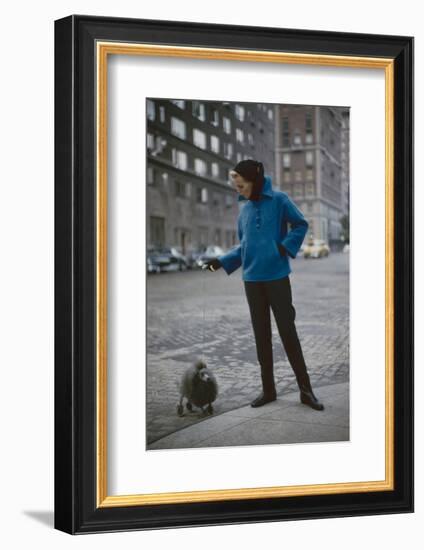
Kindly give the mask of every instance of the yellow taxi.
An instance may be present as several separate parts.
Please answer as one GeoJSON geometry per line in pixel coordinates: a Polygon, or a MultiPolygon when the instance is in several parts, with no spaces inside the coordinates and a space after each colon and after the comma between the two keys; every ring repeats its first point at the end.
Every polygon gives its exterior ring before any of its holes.
{"type": "Polygon", "coordinates": [[[321,258],[328,257],[330,252],[330,248],[324,240],[315,239],[311,238],[312,239],[308,239],[303,248],[303,255],[305,259],[314,258],[321,258]]]}

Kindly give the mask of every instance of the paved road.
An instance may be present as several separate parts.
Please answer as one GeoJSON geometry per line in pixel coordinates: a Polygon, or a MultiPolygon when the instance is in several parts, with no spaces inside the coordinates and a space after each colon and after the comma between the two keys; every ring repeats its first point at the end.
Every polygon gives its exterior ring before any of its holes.
{"type": "MultiPolygon", "coordinates": [[[[147,445],[164,436],[204,419],[199,412],[188,413],[183,417],[177,417],[176,406],[179,398],[178,383],[185,369],[198,359],[204,359],[219,381],[220,394],[214,406],[216,415],[248,404],[261,390],[259,368],[249,312],[239,269],[229,276],[222,269],[217,272],[193,271],[161,274],[148,276],[147,288],[147,445]]],[[[349,381],[349,319],[348,304],[349,290],[348,255],[339,253],[322,260],[305,260],[301,257],[291,262],[292,270],[291,279],[294,305],[296,309],[296,325],[311,379],[314,388],[349,381]]],[[[283,395],[297,389],[295,378],[282,346],[274,320],[272,318],[275,374],[278,395],[283,395]]]]}

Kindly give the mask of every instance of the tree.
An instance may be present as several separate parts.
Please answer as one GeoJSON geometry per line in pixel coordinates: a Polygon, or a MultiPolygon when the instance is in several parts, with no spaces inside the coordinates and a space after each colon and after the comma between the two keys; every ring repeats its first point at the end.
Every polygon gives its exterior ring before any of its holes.
{"type": "Polygon", "coordinates": [[[349,215],[345,215],[341,217],[340,222],[342,226],[341,238],[345,243],[349,244],[350,236],[350,224],[349,215]]]}

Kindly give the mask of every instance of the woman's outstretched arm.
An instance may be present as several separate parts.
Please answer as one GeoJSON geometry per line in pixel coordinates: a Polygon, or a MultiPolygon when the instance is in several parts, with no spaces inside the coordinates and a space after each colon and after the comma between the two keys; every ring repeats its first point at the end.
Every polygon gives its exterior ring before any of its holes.
{"type": "MultiPolygon", "coordinates": [[[[230,249],[226,254],[218,256],[217,258],[228,275],[240,267],[242,263],[241,252],[241,244],[240,244],[230,249]]],[[[239,242],[241,243],[243,235],[242,232],[240,220],[240,215],[237,222],[238,228],[238,232],[239,242]]]]}

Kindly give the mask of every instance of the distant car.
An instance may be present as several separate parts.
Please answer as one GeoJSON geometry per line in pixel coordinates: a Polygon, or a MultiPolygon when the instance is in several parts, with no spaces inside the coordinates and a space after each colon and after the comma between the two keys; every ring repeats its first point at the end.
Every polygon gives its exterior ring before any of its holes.
{"type": "Polygon", "coordinates": [[[207,247],[205,252],[201,254],[200,255],[197,259],[197,263],[198,267],[202,267],[207,261],[217,258],[220,255],[224,254],[224,250],[220,247],[218,246],[212,245],[207,247]]]}
{"type": "Polygon", "coordinates": [[[324,240],[311,239],[304,245],[303,255],[305,259],[312,258],[319,258],[328,257],[330,252],[329,246],[327,244],[324,240]]]}
{"type": "Polygon", "coordinates": [[[171,264],[171,260],[170,255],[164,252],[160,249],[153,247],[149,247],[147,251],[147,267],[148,273],[158,273],[169,270],[171,264]]]}
{"type": "Polygon", "coordinates": [[[159,263],[157,262],[155,257],[154,254],[149,254],[148,252],[147,259],[147,272],[150,273],[159,273],[161,272],[161,268],[159,263]]]}
{"type": "Polygon", "coordinates": [[[188,269],[194,269],[199,267],[197,261],[201,255],[205,252],[205,247],[201,247],[203,248],[195,249],[191,249],[186,255],[188,269]]]}
{"type": "Polygon", "coordinates": [[[167,257],[169,261],[167,265],[163,267],[162,271],[182,271],[187,269],[187,259],[177,248],[173,247],[164,247],[159,249],[159,253],[167,257]]]}
{"type": "Polygon", "coordinates": [[[173,246],[165,250],[168,250],[172,257],[171,262],[176,262],[178,265],[178,269],[181,271],[187,270],[189,266],[188,265],[188,261],[187,256],[183,254],[180,248],[173,246]]]}

